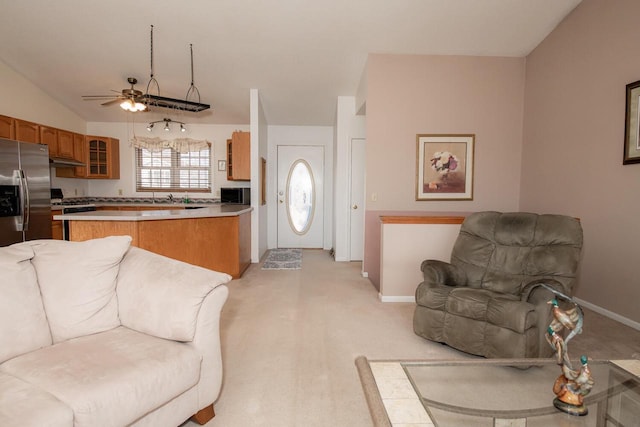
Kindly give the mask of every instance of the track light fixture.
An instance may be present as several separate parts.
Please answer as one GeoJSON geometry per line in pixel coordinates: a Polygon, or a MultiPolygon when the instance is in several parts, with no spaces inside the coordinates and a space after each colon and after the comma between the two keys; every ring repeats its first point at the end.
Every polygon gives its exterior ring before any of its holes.
{"type": "Polygon", "coordinates": [[[170,127],[170,123],[178,123],[180,126],[180,131],[182,132],[186,132],[185,123],[178,121],[173,120],[169,118],[163,118],[165,119],[149,122],[147,129],[150,133],[153,129],[155,124],[158,123],[163,123],[165,124],[163,129],[167,132],[171,130],[170,127]]]}

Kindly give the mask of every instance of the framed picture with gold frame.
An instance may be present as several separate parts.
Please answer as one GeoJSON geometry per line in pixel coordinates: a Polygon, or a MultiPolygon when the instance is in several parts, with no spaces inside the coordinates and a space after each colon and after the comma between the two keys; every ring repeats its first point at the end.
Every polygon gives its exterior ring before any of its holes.
{"type": "Polygon", "coordinates": [[[416,139],[416,201],[441,200],[473,200],[473,186],[475,134],[417,134],[416,139]]]}

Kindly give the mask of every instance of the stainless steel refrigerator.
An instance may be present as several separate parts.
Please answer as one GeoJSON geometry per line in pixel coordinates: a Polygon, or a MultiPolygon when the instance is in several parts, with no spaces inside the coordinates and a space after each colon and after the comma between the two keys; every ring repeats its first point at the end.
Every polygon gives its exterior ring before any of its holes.
{"type": "Polygon", "coordinates": [[[52,238],[51,227],[50,175],[48,146],[40,144],[26,143],[0,138],[0,247],[27,240],[48,239],[52,238]]]}

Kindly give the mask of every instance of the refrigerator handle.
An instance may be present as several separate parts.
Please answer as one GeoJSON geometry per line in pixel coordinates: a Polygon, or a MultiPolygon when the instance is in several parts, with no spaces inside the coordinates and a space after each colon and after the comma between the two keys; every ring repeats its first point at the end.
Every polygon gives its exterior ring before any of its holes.
{"type": "Polygon", "coordinates": [[[21,214],[18,218],[18,231],[27,231],[29,225],[30,207],[29,190],[26,178],[23,170],[16,170],[18,180],[20,203],[20,208],[21,214]]]}

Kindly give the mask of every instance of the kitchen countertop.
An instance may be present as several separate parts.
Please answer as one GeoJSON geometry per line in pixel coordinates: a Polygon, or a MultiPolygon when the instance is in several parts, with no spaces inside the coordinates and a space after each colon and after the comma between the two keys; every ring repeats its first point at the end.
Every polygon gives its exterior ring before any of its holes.
{"type": "Polygon", "coordinates": [[[98,208],[119,207],[127,206],[130,207],[158,207],[158,209],[166,209],[167,207],[184,208],[214,207],[223,205],[219,202],[213,203],[182,203],[158,202],[154,203],[138,202],[105,202],[99,201],[97,202],[90,202],[74,204],[60,205],[51,205],[51,210],[61,210],[64,208],[69,208],[81,206],[94,206],[98,208]]]}
{"type": "MultiPolygon", "coordinates": [[[[131,211],[115,211],[104,210],[67,214],[54,215],[53,220],[107,221],[139,221],[180,219],[205,218],[235,216],[250,212],[253,208],[247,205],[231,205],[217,204],[199,208],[197,204],[172,204],[181,209],[166,209],[167,203],[157,210],[131,211]],[[198,207],[194,209],[184,209],[183,206],[198,207]]],[[[108,204],[100,203],[100,207],[108,204]]],[[[153,206],[146,203],[144,206],[153,206]]],[[[130,207],[134,204],[128,204],[130,207]]],[[[112,205],[117,206],[114,202],[112,205]]]]}

